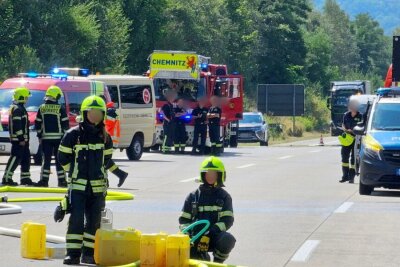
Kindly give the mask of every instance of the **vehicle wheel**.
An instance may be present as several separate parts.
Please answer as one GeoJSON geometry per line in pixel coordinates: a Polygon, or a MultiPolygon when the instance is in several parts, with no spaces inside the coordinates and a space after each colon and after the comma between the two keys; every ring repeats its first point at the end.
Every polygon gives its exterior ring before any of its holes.
{"type": "Polygon", "coordinates": [[[231,136],[229,142],[229,146],[232,148],[237,148],[238,145],[237,136],[236,134],[235,136],[231,136]]]}
{"type": "Polygon", "coordinates": [[[360,179],[359,187],[359,191],[360,195],[371,195],[372,191],[373,193],[374,188],[370,186],[366,185],[361,182],[361,181],[360,179]]]}
{"type": "Polygon", "coordinates": [[[141,157],[143,153],[144,147],[143,149],[143,144],[144,142],[142,137],[136,136],[135,136],[132,141],[130,145],[126,150],[126,153],[129,160],[139,160],[141,157]]]}
{"type": "Polygon", "coordinates": [[[42,155],[41,148],[39,148],[37,153],[34,156],[33,154],[33,159],[34,165],[38,166],[42,165],[42,155]]]}
{"type": "Polygon", "coordinates": [[[268,146],[268,141],[260,141],[260,146],[268,146]]]}

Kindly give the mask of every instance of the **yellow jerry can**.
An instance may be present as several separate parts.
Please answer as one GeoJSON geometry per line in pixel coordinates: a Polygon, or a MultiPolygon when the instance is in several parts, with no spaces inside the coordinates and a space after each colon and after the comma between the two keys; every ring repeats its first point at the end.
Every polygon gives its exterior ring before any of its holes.
{"type": "Polygon", "coordinates": [[[140,248],[140,257],[141,267],[166,267],[166,246],[167,234],[163,233],[158,234],[143,234],[141,239],[140,248]]]}
{"type": "Polygon", "coordinates": [[[190,238],[188,235],[180,234],[176,234],[174,235],[169,235],[167,238],[166,251],[166,255],[167,267],[188,267],[190,258],[190,238]]]}
{"type": "Polygon", "coordinates": [[[21,256],[25,258],[34,259],[45,259],[46,255],[46,225],[38,223],[30,222],[24,222],[21,227],[21,256]]]}
{"type": "Polygon", "coordinates": [[[94,256],[96,264],[103,266],[108,266],[121,265],[131,263],[136,261],[140,259],[140,246],[141,232],[133,229],[127,230],[97,229],[95,239],[94,256]]]}

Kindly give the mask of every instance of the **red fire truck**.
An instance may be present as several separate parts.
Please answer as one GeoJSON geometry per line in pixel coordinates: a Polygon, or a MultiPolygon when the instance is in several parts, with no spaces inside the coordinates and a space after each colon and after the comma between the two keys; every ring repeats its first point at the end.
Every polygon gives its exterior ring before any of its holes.
{"type": "MultiPolygon", "coordinates": [[[[209,57],[199,55],[194,52],[178,51],[155,51],[149,56],[150,66],[149,75],[154,81],[157,110],[157,116],[156,127],[157,129],[155,150],[159,148],[163,141],[164,137],[162,126],[162,115],[159,110],[166,102],[164,95],[165,90],[171,89],[176,91],[178,97],[186,100],[188,113],[186,117],[187,121],[186,127],[187,135],[187,145],[192,145],[194,125],[191,115],[191,111],[197,106],[199,98],[205,97],[209,99],[214,95],[222,97],[221,136],[225,146],[237,147],[237,133],[239,121],[243,115],[243,77],[237,73],[228,74],[227,65],[212,64],[209,57]]],[[[207,141],[208,146],[211,144],[207,141]]]]}

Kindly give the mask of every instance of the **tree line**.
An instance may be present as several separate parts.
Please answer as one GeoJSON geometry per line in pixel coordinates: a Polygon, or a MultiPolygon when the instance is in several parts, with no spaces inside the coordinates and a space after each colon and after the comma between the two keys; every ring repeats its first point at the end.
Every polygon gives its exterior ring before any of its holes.
{"type": "Polygon", "coordinates": [[[183,50],[194,51],[212,58],[212,62],[227,64],[230,72],[237,71],[245,75],[247,96],[254,97],[256,85],[260,83],[305,83],[317,94],[323,96],[327,94],[330,80],[357,79],[371,79],[376,87],[384,77],[391,59],[391,37],[385,35],[382,26],[368,14],[359,14],[352,20],[335,0],[326,0],[322,11],[316,10],[308,0],[96,0],[0,0],[0,80],[28,70],[47,71],[55,66],[78,66],[90,68],[92,72],[141,74],[148,70],[148,56],[154,50],[183,50]]]}

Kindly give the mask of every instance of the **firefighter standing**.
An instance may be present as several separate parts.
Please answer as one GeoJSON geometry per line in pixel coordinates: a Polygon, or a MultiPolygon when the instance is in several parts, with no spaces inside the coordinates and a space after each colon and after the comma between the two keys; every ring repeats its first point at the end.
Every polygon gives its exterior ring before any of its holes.
{"type": "Polygon", "coordinates": [[[203,98],[199,100],[199,105],[193,110],[192,115],[195,120],[194,130],[192,154],[196,154],[197,152],[197,148],[199,148],[199,154],[204,154],[205,150],[205,145],[207,134],[207,118],[208,108],[205,107],[207,100],[206,98],[203,98]],[[200,137],[200,147],[198,143],[200,137]]]}
{"type": "Polygon", "coordinates": [[[69,127],[69,119],[64,108],[57,102],[63,94],[60,88],[56,86],[50,86],[46,92],[45,97],[45,103],[40,106],[35,121],[35,127],[37,131],[37,136],[42,147],[43,155],[44,157],[42,167],[40,181],[34,185],[36,186],[43,187],[48,187],[48,183],[50,174],[51,159],[54,154],[55,160],[58,179],[58,187],[67,187],[65,172],[60,164],[58,160],[57,153],[62,137],[69,127]]]}
{"type": "Polygon", "coordinates": [[[174,102],[176,97],[176,93],[172,90],[168,90],[165,94],[166,100],[167,98],[167,103],[163,105],[161,109],[163,116],[163,123],[164,139],[162,148],[162,152],[165,154],[171,153],[172,148],[173,144],[175,131],[174,110],[173,102],[174,102]]]}
{"type": "Polygon", "coordinates": [[[175,118],[174,116],[175,124],[175,136],[174,141],[175,153],[185,154],[184,153],[186,145],[186,139],[187,139],[186,135],[185,118],[186,112],[184,108],[184,101],[182,98],[177,101],[177,105],[174,109],[175,118]]]}
{"type": "MultiPolygon", "coordinates": [[[[114,102],[110,102],[106,104],[107,109],[106,114],[105,127],[108,134],[110,135],[113,142],[113,146],[114,148],[118,147],[120,135],[120,122],[118,113],[114,106],[114,102]]],[[[106,167],[107,170],[111,172],[118,177],[119,180],[118,187],[121,187],[125,181],[128,175],[129,174],[122,170],[114,163],[111,159],[106,167]]],[[[103,95],[102,97],[105,102],[106,100],[104,96],[103,95]]]]}
{"type": "Polygon", "coordinates": [[[69,130],[62,139],[58,154],[60,162],[65,170],[69,172],[68,184],[69,188],[70,215],[66,239],[67,255],[63,263],[69,265],[82,263],[89,264],[95,264],[93,256],[94,240],[96,231],[100,226],[101,212],[105,205],[105,198],[107,187],[107,180],[104,168],[111,159],[113,151],[112,140],[105,130],[104,121],[106,110],[105,102],[99,96],[90,96],[85,98],[81,106],[82,122],[77,126],[69,130]],[[82,258],[80,258],[82,252],[82,258]]]}
{"type": "Polygon", "coordinates": [[[29,118],[24,105],[27,101],[31,94],[28,88],[24,87],[19,87],[14,90],[13,97],[13,103],[10,108],[9,115],[9,126],[10,140],[12,145],[11,150],[11,154],[6,167],[2,181],[3,185],[17,186],[19,184],[12,180],[12,176],[18,165],[21,165],[21,185],[34,185],[30,177],[30,161],[29,138],[29,118]]]}
{"type": "Polygon", "coordinates": [[[219,100],[217,96],[213,96],[211,99],[211,106],[209,110],[207,115],[209,128],[209,133],[211,144],[211,154],[214,155],[219,155],[221,152],[222,145],[220,139],[220,126],[221,114],[222,112],[219,106],[219,100]]]}
{"type": "MultiPolygon", "coordinates": [[[[191,249],[191,258],[205,260],[209,260],[209,256],[208,252],[213,252],[214,262],[222,263],[228,258],[229,254],[234,247],[236,240],[227,230],[233,225],[234,220],[232,203],[232,199],[229,193],[222,188],[226,179],[226,173],[224,165],[220,159],[212,156],[204,160],[201,166],[200,172],[202,184],[197,190],[189,194],[185,201],[179,221],[181,230],[193,223],[200,220],[208,220],[211,225],[208,232],[200,238],[200,240],[195,242],[191,249]]],[[[201,226],[194,228],[190,235],[194,236],[201,230],[201,226]]]]}
{"type": "Polygon", "coordinates": [[[343,175],[340,181],[342,183],[348,181],[350,183],[354,183],[355,174],[355,163],[354,152],[355,136],[353,132],[353,128],[360,122],[362,121],[362,114],[358,112],[359,104],[356,100],[350,100],[348,105],[349,111],[344,114],[343,121],[343,128],[344,132],[340,137],[339,135],[339,140],[342,146],[341,150],[342,164],[342,169],[343,175]]]}

